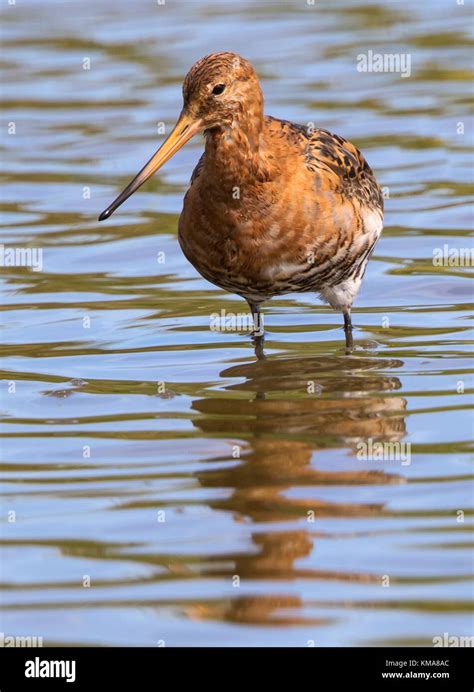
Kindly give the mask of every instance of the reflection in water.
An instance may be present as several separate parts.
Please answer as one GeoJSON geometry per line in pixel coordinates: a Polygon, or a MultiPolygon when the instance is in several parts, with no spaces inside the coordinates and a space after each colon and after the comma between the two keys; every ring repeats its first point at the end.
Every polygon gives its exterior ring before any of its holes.
{"type": "MultiPolygon", "coordinates": [[[[383,503],[337,502],[311,498],[303,499],[288,497],[290,491],[307,487],[398,483],[404,481],[400,475],[366,469],[338,471],[318,469],[318,462],[324,462],[324,450],[350,446],[354,451],[358,442],[369,439],[394,442],[401,439],[406,432],[405,421],[406,399],[390,394],[400,387],[399,378],[378,372],[402,367],[401,360],[376,360],[372,358],[325,358],[259,360],[225,369],[220,376],[240,378],[240,382],[226,387],[226,396],[200,399],[193,402],[193,408],[204,415],[194,422],[205,434],[241,436],[247,440],[236,464],[230,468],[210,469],[196,474],[202,487],[231,488],[233,492],[225,499],[213,501],[211,507],[232,512],[236,520],[257,523],[282,522],[306,518],[308,528],[290,531],[259,531],[251,534],[255,550],[240,554],[219,555],[218,561],[234,563],[233,574],[242,579],[292,580],[299,578],[369,582],[379,580],[379,575],[299,568],[296,562],[312,553],[315,523],[321,517],[366,517],[383,513],[383,503]],[[228,396],[231,391],[245,396],[228,396]]],[[[301,600],[293,594],[275,596],[262,595],[231,598],[224,613],[222,603],[193,611],[194,616],[223,618],[243,622],[275,623],[275,610],[303,607],[301,600]]],[[[304,620],[293,615],[289,621],[296,623],[304,620]]],[[[288,618],[278,619],[278,623],[288,623],[288,618]]],[[[219,566],[215,573],[223,574],[219,566]]]]}

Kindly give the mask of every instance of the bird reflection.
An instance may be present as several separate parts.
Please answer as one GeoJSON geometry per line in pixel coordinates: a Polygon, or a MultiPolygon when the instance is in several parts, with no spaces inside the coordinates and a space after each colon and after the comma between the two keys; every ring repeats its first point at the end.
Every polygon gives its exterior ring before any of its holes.
{"type": "MultiPolygon", "coordinates": [[[[238,575],[241,580],[259,579],[288,581],[300,578],[368,582],[379,580],[379,575],[310,569],[296,564],[313,552],[319,519],[326,517],[365,517],[381,515],[384,510],[383,502],[365,503],[360,497],[357,486],[399,483],[404,480],[400,474],[366,468],[370,463],[353,459],[358,443],[368,439],[395,442],[405,435],[406,399],[395,394],[401,386],[400,380],[391,372],[403,366],[402,361],[372,357],[341,357],[268,359],[232,366],[221,372],[221,377],[230,380],[223,395],[195,400],[192,408],[201,414],[193,423],[206,435],[235,439],[238,457],[231,467],[221,465],[225,458],[208,460],[209,468],[196,474],[202,487],[232,489],[228,496],[209,502],[212,508],[231,512],[236,520],[254,525],[256,530],[251,533],[253,550],[212,557],[207,562],[206,575],[238,575]],[[350,486],[354,486],[350,500],[336,501],[317,497],[317,489],[323,486],[350,486]],[[298,522],[294,530],[257,529],[263,522],[298,522]],[[341,448],[347,451],[347,464],[342,467],[340,454],[331,456],[335,467],[328,467],[328,452],[341,448]],[[232,567],[223,571],[223,561],[232,567]]],[[[200,608],[198,617],[209,617],[249,623],[278,624],[318,622],[296,614],[304,608],[301,599],[293,594],[243,596],[200,608]]]]}

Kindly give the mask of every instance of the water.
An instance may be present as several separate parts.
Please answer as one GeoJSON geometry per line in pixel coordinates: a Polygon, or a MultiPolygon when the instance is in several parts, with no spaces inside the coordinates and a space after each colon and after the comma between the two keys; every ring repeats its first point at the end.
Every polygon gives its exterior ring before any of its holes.
{"type": "Polygon", "coordinates": [[[434,265],[433,252],[469,249],[472,124],[469,113],[469,6],[447,1],[315,4],[292,2],[136,1],[68,2],[32,0],[4,6],[4,123],[3,244],[43,249],[43,268],[4,267],[2,388],[4,497],[2,512],[2,632],[43,636],[45,644],[165,645],[431,645],[435,635],[472,635],[470,530],[472,513],[470,466],[472,367],[470,267],[434,265]],[[267,360],[256,362],[247,334],[209,330],[211,313],[246,311],[244,302],[203,281],[180,253],[175,233],[184,191],[203,144],[197,137],[106,224],[95,219],[158,146],[160,122],[169,130],[181,107],[181,80],[192,63],[204,54],[226,48],[250,58],[261,75],[268,113],[303,123],[312,122],[351,139],[364,151],[386,193],[386,224],[354,311],[356,353],[344,356],[341,317],[310,294],[284,296],[266,306],[267,360]],[[368,51],[411,55],[411,74],[357,72],[357,56],[368,51]],[[369,442],[411,444],[411,456],[360,458],[369,442]]]}

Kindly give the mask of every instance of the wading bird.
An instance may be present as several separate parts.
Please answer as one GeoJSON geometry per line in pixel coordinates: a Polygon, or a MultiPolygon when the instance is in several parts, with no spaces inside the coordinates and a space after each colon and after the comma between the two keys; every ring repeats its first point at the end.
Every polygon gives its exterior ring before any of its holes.
{"type": "Polygon", "coordinates": [[[245,298],[252,312],[256,337],[261,347],[263,336],[260,315],[260,306],[274,296],[292,292],[316,292],[335,309],[343,311],[346,348],[353,348],[351,307],[360,287],[368,261],[383,228],[383,198],[374,174],[361,153],[352,143],[323,129],[313,129],[264,115],[264,100],[257,75],[251,63],[234,53],[222,52],[206,56],[193,65],[183,83],[183,108],[175,127],[160,148],[117,198],[99,217],[100,222],[107,218],[194,135],[204,132],[206,148],[192,175],[179,222],[179,242],[186,257],[204,278],[222,288],[245,298]]]}

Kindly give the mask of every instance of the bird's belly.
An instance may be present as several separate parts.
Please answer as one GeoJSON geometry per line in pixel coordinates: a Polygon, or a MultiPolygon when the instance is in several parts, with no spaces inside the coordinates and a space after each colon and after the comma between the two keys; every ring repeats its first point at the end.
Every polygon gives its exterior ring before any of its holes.
{"type": "Polygon", "coordinates": [[[373,244],[368,242],[364,252],[347,249],[347,251],[320,261],[312,258],[311,251],[302,256],[281,258],[277,261],[260,261],[254,264],[247,262],[227,263],[223,254],[217,262],[210,260],[211,255],[204,252],[189,252],[189,246],[181,244],[185,255],[198,272],[207,280],[223,289],[240,295],[254,302],[262,302],[274,296],[293,292],[322,291],[328,286],[337,285],[348,279],[354,278],[362,278],[373,244]]]}
{"type": "Polygon", "coordinates": [[[362,278],[367,262],[381,230],[381,219],[377,228],[364,228],[358,233],[348,227],[347,233],[335,234],[330,227],[326,233],[318,232],[317,221],[309,231],[302,233],[290,227],[276,238],[272,236],[271,223],[256,237],[237,228],[215,229],[202,223],[191,227],[180,222],[179,239],[182,250],[189,261],[204,278],[223,289],[238,294],[255,302],[262,302],[274,296],[292,292],[322,291],[328,286],[333,286],[349,280],[362,278]]]}
{"type": "Polygon", "coordinates": [[[208,281],[227,291],[238,294],[255,302],[262,302],[283,291],[277,291],[273,278],[254,264],[236,256],[231,260],[228,253],[223,247],[218,248],[204,244],[198,246],[194,243],[187,242],[180,233],[179,239],[182,250],[188,260],[201,275],[208,281]]]}

